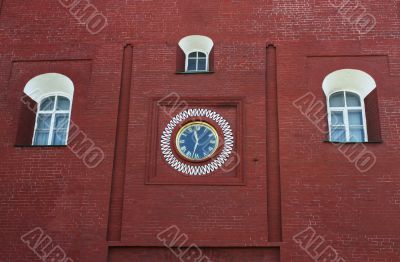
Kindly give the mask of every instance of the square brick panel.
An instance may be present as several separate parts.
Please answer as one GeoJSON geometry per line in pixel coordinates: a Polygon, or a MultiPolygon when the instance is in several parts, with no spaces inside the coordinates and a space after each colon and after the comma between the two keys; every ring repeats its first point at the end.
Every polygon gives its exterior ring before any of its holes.
{"type": "Polygon", "coordinates": [[[242,152],[242,104],[241,100],[231,99],[211,100],[213,99],[197,100],[180,98],[179,101],[168,99],[156,99],[152,101],[152,132],[149,143],[149,155],[150,157],[147,175],[147,184],[177,184],[212,185],[244,185],[244,178],[241,169],[240,156],[242,152]],[[210,159],[206,161],[198,163],[188,161],[179,156],[174,144],[174,136],[179,129],[186,123],[198,120],[207,122],[214,126],[219,134],[221,141],[221,145],[214,156],[210,159]],[[206,174],[197,175],[189,174],[191,170],[207,170],[201,167],[209,167],[216,163],[224,152],[224,145],[230,143],[225,139],[223,124],[225,120],[228,123],[233,135],[233,147],[226,160],[221,166],[206,174]],[[167,133],[171,134],[169,146],[173,155],[173,161],[167,161],[165,153],[162,149],[162,136],[167,133]],[[192,109],[196,112],[213,112],[217,113],[209,116],[189,116],[184,113],[192,109]],[[178,115],[182,115],[184,117],[178,121],[168,131],[166,128],[173,118],[178,115]],[[188,167],[186,169],[179,168],[183,166],[188,167]]]}

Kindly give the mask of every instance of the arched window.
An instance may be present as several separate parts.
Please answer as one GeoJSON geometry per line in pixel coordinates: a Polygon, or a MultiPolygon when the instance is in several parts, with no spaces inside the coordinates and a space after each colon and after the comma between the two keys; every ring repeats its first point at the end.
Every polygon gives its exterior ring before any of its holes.
{"type": "Polygon", "coordinates": [[[337,92],[330,95],[329,99],[328,112],[329,110],[330,141],[337,142],[365,142],[368,140],[364,104],[359,95],[355,93],[347,91],[340,91],[342,92],[337,92]]]}
{"type": "Polygon", "coordinates": [[[210,54],[214,44],[212,40],[208,37],[199,35],[193,35],[185,37],[179,41],[179,46],[183,52],[185,56],[185,72],[205,72],[209,71],[210,58],[210,54]]]}
{"type": "Polygon", "coordinates": [[[33,129],[32,145],[66,145],[68,141],[68,134],[70,123],[72,105],[72,101],[74,90],[74,86],[71,80],[67,76],[56,73],[46,73],[32,78],[26,85],[24,89],[24,93],[37,103],[36,116],[35,125],[33,129]]]}
{"type": "Polygon", "coordinates": [[[207,66],[208,62],[207,54],[206,54],[202,52],[193,52],[189,54],[187,60],[187,66],[186,71],[207,71],[208,65],[207,66]]]}
{"type": "MultiPolygon", "coordinates": [[[[365,102],[365,98],[376,88],[376,84],[373,78],[368,74],[362,71],[353,69],[343,69],[331,73],[323,80],[323,89],[326,95],[327,99],[329,130],[329,137],[331,142],[368,142],[367,121],[365,102]]],[[[372,130],[375,126],[379,126],[379,123],[371,122],[371,119],[377,119],[370,116],[370,120],[368,123],[373,125],[372,130]]],[[[374,111],[370,110],[366,111],[370,113],[374,111]]]]}
{"type": "Polygon", "coordinates": [[[71,104],[69,99],[63,96],[55,95],[57,96],[50,96],[46,97],[40,102],[37,113],[36,120],[34,135],[33,140],[33,145],[65,145],[67,142],[70,118],[70,114],[71,104]]]}

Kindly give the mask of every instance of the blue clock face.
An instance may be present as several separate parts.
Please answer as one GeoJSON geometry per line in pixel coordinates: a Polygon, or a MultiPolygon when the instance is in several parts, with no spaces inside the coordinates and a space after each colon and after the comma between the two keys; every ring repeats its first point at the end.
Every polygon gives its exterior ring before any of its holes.
{"type": "Polygon", "coordinates": [[[179,131],[176,137],[176,147],[179,153],[182,157],[192,161],[203,161],[209,159],[214,154],[218,147],[219,139],[218,134],[214,127],[209,124],[205,122],[191,122],[182,127],[179,131]]]}

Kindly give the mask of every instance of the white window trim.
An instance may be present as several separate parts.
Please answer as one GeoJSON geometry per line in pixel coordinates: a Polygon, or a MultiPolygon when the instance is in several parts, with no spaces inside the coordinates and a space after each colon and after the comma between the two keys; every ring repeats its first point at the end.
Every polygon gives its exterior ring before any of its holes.
{"type": "Polygon", "coordinates": [[[181,39],[178,44],[180,48],[181,48],[185,55],[185,72],[209,72],[209,57],[211,52],[214,45],[212,39],[206,36],[200,35],[190,35],[181,39]],[[191,70],[189,71],[187,70],[188,66],[188,57],[191,52],[201,52],[205,54],[206,54],[206,70],[201,70],[197,71],[191,70]]]}
{"type": "MultiPolygon", "coordinates": [[[[69,115],[67,131],[67,135],[65,143],[68,144],[69,128],[70,128],[72,108],[73,103],[74,85],[71,79],[63,74],[55,73],[46,73],[44,74],[38,75],[28,81],[24,88],[24,93],[37,103],[38,107],[37,108],[34,130],[31,144],[34,145],[34,140],[36,133],[38,116],[40,111],[40,104],[42,101],[44,99],[51,96],[62,96],[68,98],[70,102],[69,115]]],[[[51,140],[53,137],[54,130],[52,130],[50,136],[50,131],[47,145],[51,145],[51,140]]],[[[53,116],[54,118],[56,113],[52,112],[51,128],[53,128],[53,116]]],[[[61,110],[56,112],[62,112],[61,110]]]]}
{"type": "Polygon", "coordinates": [[[40,75],[33,78],[25,85],[24,89],[24,93],[27,95],[37,103],[38,103],[44,98],[48,96],[56,94],[57,95],[61,95],[66,97],[70,99],[72,105],[72,100],[74,92],[74,86],[72,80],[66,76],[61,74],[55,73],[48,73],[40,75]]]}
{"type": "Polygon", "coordinates": [[[72,99],[64,94],[65,93],[52,93],[42,97],[37,105],[37,109],[35,121],[34,131],[31,144],[34,146],[40,146],[34,144],[34,140],[36,135],[38,118],[40,114],[51,114],[51,119],[47,144],[42,146],[53,146],[52,142],[55,128],[54,127],[55,115],[57,114],[68,113],[68,123],[66,133],[65,145],[69,144],[68,143],[69,131],[71,119],[72,107],[72,99]],[[43,100],[48,97],[52,97],[50,96],[55,96],[54,105],[53,110],[49,111],[44,111],[40,110],[40,106],[43,100]],[[69,99],[70,105],[69,110],[56,110],[57,103],[58,97],[64,97],[68,99],[69,99]]]}
{"type": "Polygon", "coordinates": [[[201,50],[193,50],[186,54],[185,55],[185,72],[209,72],[209,53],[205,52],[201,50]],[[207,56],[205,57],[206,63],[206,69],[204,70],[198,70],[198,54],[199,52],[204,54],[207,56]],[[189,55],[195,52],[197,53],[196,60],[196,70],[188,70],[189,59],[189,55]]]}
{"type": "Polygon", "coordinates": [[[342,90],[340,91],[336,91],[327,96],[328,119],[329,127],[329,140],[332,142],[339,142],[337,141],[333,141],[332,138],[332,124],[331,113],[337,111],[341,111],[343,112],[343,116],[345,131],[346,139],[345,143],[352,142],[351,140],[350,142],[350,126],[348,117],[349,113],[349,111],[355,110],[359,111],[360,109],[362,112],[363,125],[364,135],[364,141],[360,142],[360,143],[364,142],[368,142],[368,135],[366,118],[365,107],[364,99],[362,97],[359,93],[352,90],[342,90]],[[340,92],[344,92],[344,96],[345,106],[343,107],[331,107],[330,104],[330,97],[335,94],[340,92]],[[347,105],[346,92],[353,93],[359,96],[360,101],[361,105],[360,107],[348,107],[347,105]]]}

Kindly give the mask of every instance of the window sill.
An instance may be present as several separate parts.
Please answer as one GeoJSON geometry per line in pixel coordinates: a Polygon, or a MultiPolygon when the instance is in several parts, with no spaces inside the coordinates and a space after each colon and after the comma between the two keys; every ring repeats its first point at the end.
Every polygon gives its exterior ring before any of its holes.
{"type": "Polygon", "coordinates": [[[191,71],[193,72],[189,71],[187,72],[185,71],[183,72],[177,72],[174,74],[212,74],[216,72],[213,71],[191,71]]]}
{"type": "Polygon", "coordinates": [[[327,140],[323,140],[323,142],[327,143],[338,144],[381,144],[384,142],[382,141],[376,141],[360,142],[340,142],[327,140]]]}
{"type": "Polygon", "coordinates": [[[65,148],[68,146],[66,145],[14,145],[14,147],[19,148],[65,148]]]}

